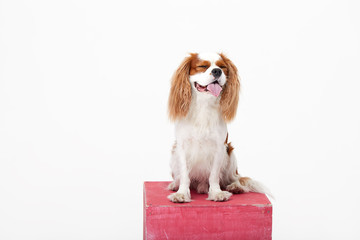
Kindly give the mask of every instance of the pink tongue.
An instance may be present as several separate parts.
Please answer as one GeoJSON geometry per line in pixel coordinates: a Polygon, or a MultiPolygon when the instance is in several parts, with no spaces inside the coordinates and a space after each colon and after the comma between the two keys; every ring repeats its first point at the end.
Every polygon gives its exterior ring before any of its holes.
{"type": "Polygon", "coordinates": [[[222,87],[217,83],[212,83],[207,86],[207,90],[213,95],[216,97],[218,97],[221,91],[222,91],[222,87]]]}

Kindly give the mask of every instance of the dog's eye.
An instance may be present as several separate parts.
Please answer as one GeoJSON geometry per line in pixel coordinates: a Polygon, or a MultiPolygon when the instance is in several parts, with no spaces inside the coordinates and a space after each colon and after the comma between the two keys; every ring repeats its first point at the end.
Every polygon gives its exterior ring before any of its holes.
{"type": "Polygon", "coordinates": [[[220,66],[221,69],[225,69],[227,67],[225,66],[220,66]]]}
{"type": "Polygon", "coordinates": [[[201,65],[196,67],[203,68],[207,68],[209,67],[205,65],[201,65]]]}

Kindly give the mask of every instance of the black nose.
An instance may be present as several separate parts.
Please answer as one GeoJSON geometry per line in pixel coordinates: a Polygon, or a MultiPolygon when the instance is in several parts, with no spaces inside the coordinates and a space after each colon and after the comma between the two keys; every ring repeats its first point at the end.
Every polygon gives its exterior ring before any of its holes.
{"type": "Polygon", "coordinates": [[[214,68],[211,72],[212,75],[216,78],[220,77],[222,73],[222,70],[219,68],[214,68]]]}

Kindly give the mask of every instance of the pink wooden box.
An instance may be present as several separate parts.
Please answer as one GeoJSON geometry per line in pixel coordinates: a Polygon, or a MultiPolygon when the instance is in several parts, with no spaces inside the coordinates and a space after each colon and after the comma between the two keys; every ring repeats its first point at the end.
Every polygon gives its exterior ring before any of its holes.
{"type": "Polygon", "coordinates": [[[144,182],[144,239],[148,240],[159,239],[205,239],[203,240],[219,239],[266,240],[271,239],[272,229],[272,206],[265,194],[253,193],[235,194],[226,202],[215,202],[206,200],[208,194],[198,194],[192,191],[191,196],[193,201],[189,203],[172,203],[166,198],[172,191],[166,189],[169,182],[144,182]]]}

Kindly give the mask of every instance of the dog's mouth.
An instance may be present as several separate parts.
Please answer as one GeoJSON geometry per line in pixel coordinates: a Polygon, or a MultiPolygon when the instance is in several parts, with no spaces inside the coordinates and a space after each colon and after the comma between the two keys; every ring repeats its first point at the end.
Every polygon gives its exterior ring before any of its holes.
{"type": "Polygon", "coordinates": [[[195,88],[200,92],[208,92],[217,97],[219,96],[221,91],[222,91],[222,87],[221,86],[218,82],[219,81],[215,81],[205,86],[203,86],[195,82],[195,88]]]}

